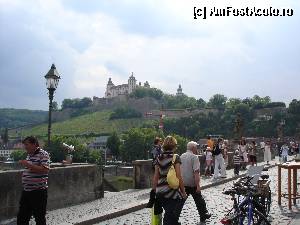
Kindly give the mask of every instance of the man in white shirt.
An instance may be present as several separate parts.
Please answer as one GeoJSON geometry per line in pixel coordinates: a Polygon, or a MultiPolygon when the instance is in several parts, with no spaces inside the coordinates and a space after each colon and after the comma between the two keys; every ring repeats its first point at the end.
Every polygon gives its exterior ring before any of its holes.
{"type": "Polygon", "coordinates": [[[201,194],[200,181],[200,163],[197,154],[197,148],[198,144],[197,143],[192,141],[187,144],[187,151],[183,154],[181,156],[181,172],[185,187],[185,190],[188,196],[191,194],[194,200],[200,217],[200,222],[204,222],[211,217],[211,213],[210,215],[207,210],[205,201],[201,194]]]}

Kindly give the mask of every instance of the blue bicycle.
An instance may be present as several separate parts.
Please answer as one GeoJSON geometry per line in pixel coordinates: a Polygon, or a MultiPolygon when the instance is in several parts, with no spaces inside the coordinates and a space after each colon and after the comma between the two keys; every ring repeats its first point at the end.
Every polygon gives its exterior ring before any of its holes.
{"type": "Polygon", "coordinates": [[[230,189],[223,192],[223,194],[230,195],[234,203],[232,208],[221,221],[222,224],[235,225],[271,225],[267,218],[267,213],[264,204],[261,203],[257,197],[257,190],[254,185],[250,182],[253,177],[245,177],[239,182],[235,183],[233,188],[230,189]]]}

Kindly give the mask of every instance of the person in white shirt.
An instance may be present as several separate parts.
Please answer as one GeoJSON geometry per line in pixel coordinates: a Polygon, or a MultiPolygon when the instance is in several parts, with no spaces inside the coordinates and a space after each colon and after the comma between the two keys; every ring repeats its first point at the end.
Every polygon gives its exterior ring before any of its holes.
{"type": "Polygon", "coordinates": [[[221,179],[222,178],[226,178],[226,171],[223,154],[222,143],[223,145],[223,141],[220,137],[214,147],[213,152],[214,158],[215,156],[214,170],[214,174],[213,178],[216,179],[219,177],[219,173],[221,172],[221,179]],[[219,166],[221,170],[220,172],[219,168],[219,166]]]}
{"type": "Polygon", "coordinates": [[[288,152],[289,152],[289,148],[287,144],[284,144],[281,148],[281,155],[282,161],[283,163],[287,162],[288,152]]]}
{"type": "Polygon", "coordinates": [[[268,162],[267,163],[268,166],[269,164],[269,163],[271,160],[271,145],[270,141],[267,141],[266,145],[265,143],[264,152],[264,161],[268,162]]]}
{"type": "Polygon", "coordinates": [[[182,154],[180,158],[181,160],[181,168],[182,176],[187,196],[192,195],[192,196],[194,200],[200,217],[200,222],[204,222],[211,217],[211,214],[209,214],[207,209],[205,200],[201,194],[200,179],[200,164],[199,159],[197,155],[197,149],[198,143],[192,141],[187,144],[187,151],[183,154],[182,154]]]}
{"type": "Polygon", "coordinates": [[[244,139],[242,139],[240,143],[239,148],[241,159],[241,168],[245,170],[248,162],[248,158],[247,149],[246,140],[244,139]]]}
{"type": "Polygon", "coordinates": [[[207,146],[205,154],[206,158],[206,163],[205,176],[211,176],[211,171],[212,173],[211,169],[213,158],[212,151],[211,153],[211,149],[212,148],[208,147],[207,146]]]}

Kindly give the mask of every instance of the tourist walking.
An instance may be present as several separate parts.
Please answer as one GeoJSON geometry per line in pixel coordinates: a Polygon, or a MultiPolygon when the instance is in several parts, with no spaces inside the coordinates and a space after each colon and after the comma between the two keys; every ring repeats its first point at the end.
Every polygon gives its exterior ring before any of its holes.
{"type": "Polygon", "coordinates": [[[268,163],[266,164],[269,165],[269,163],[271,160],[271,145],[270,141],[267,141],[264,147],[264,161],[268,163]]]}
{"type": "Polygon", "coordinates": [[[213,160],[212,149],[209,147],[207,147],[205,153],[206,161],[205,176],[211,176],[212,174],[212,164],[213,160]]]}
{"type": "Polygon", "coordinates": [[[213,178],[216,179],[219,177],[219,173],[220,171],[221,169],[221,178],[226,178],[226,172],[224,160],[222,152],[222,141],[223,141],[220,137],[214,147],[213,152],[214,158],[215,156],[214,170],[214,174],[213,178]],[[219,167],[220,169],[219,171],[219,167]]]}
{"type": "Polygon", "coordinates": [[[152,163],[154,168],[155,162],[156,161],[158,156],[162,153],[161,145],[162,143],[162,139],[158,137],[156,137],[154,141],[154,145],[152,151],[151,150],[152,158],[152,163]]]}
{"type": "Polygon", "coordinates": [[[17,225],[28,225],[32,215],[34,216],[37,225],[46,225],[46,221],[45,214],[46,216],[47,194],[48,185],[47,183],[48,179],[48,175],[50,167],[50,160],[49,155],[46,151],[42,150],[39,146],[38,140],[35,137],[31,136],[25,138],[22,143],[23,143],[27,153],[27,157],[26,160],[20,160],[20,163],[25,169],[22,174],[22,181],[23,189],[20,201],[20,205],[19,210],[17,217],[17,225]]]}
{"type": "Polygon", "coordinates": [[[180,166],[181,162],[179,155],[174,153],[176,149],[177,144],[177,140],[171,136],[167,136],[164,141],[162,146],[163,150],[162,154],[158,158],[155,165],[155,170],[153,180],[152,190],[156,190],[156,198],[157,204],[161,206],[165,211],[163,222],[164,225],[176,225],[180,223],[178,221],[184,200],[187,196],[184,186],[183,180],[181,174],[181,170],[180,166]],[[175,166],[176,175],[179,180],[179,188],[173,190],[169,185],[167,179],[167,175],[172,164],[175,166]],[[174,164],[172,163],[174,157],[174,164]]]}
{"type": "Polygon", "coordinates": [[[281,160],[283,163],[287,162],[288,152],[289,154],[289,148],[287,144],[284,144],[281,148],[281,160]]]}
{"type": "Polygon", "coordinates": [[[228,140],[224,140],[222,145],[223,153],[224,161],[225,165],[225,169],[227,168],[228,164],[228,154],[229,142],[228,140]]]}
{"type": "Polygon", "coordinates": [[[241,160],[239,150],[236,150],[233,158],[234,166],[234,175],[237,176],[239,175],[240,166],[240,162],[241,160]]]}
{"type": "Polygon", "coordinates": [[[257,142],[253,141],[252,142],[249,146],[250,150],[249,148],[249,162],[250,162],[253,167],[255,163],[256,167],[257,166],[257,162],[256,149],[257,145],[256,147],[256,143],[257,142]]]}
{"type": "Polygon", "coordinates": [[[240,142],[239,148],[241,160],[241,168],[244,170],[246,170],[246,166],[248,162],[248,158],[247,149],[246,140],[244,139],[243,138],[240,142]]]}
{"type": "Polygon", "coordinates": [[[211,137],[211,136],[207,136],[207,146],[211,148],[212,150],[214,146],[214,142],[211,137]]]}
{"type": "Polygon", "coordinates": [[[201,193],[200,180],[200,164],[199,159],[197,155],[197,149],[198,143],[192,141],[187,144],[187,151],[183,154],[181,156],[181,163],[182,161],[181,167],[182,177],[184,182],[185,190],[188,196],[191,194],[194,200],[200,217],[200,222],[204,222],[211,217],[211,214],[209,214],[206,205],[206,203],[201,193]]]}

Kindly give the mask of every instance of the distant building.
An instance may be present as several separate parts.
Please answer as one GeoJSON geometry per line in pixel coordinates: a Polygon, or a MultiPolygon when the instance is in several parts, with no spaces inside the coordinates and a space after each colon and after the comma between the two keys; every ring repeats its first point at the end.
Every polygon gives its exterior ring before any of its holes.
{"type": "MultiPolygon", "coordinates": [[[[117,97],[121,95],[128,95],[133,92],[133,90],[137,88],[137,81],[135,77],[133,75],[133,71],[130,77],[129,76],[128,82],[127,84],[115,85],[113,83],[111,78],[109,78],[109,80],[107,84],[105,95],[105,98],[110,98],[117,97]]],[[[147,80],[144,84],[145,89],[146,88],[151,88],[147,80]]],[[[141,86],[141,82],[140,81],[139,86],[141,86]]]]}
{"type": "Polygon", "coordinates": [[[88,145],[89,148],[99,150],[106,150],[106,147],[107,141],[109,137],[110,136],[101,136],[99,137],[98,137],[92,142],[88,145]]]}
{"type": "Polygon", "coordinates": [[[183,95],[181,84],[179,84],[179,86],[177,90],[176,96],[183,96],[184,94],[183,95]]]}
{"type": "Polygon", "coordinates": [[[11,157],[11,153],[17,150],[18,149],[4,149],[0,150],[0,157],[9,158],[11,157]]]}

